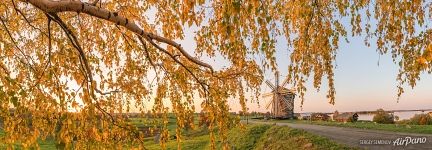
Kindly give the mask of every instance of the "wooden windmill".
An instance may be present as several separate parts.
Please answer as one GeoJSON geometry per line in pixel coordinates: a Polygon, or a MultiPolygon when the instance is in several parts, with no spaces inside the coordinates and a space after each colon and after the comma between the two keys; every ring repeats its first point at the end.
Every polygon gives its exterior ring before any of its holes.
{"type": "Polygon", "coordinates": [[[285,87],[288,82],[288,78],[287,78],[283,81],[281,85],[279,85],[279,74],[278,70],[275,74],[275,83],[274,85],[268,80],[265,81],[267,85],[271,88],[272,92],[263,94],[263,97],[272,97],[272,100],[267,103],[265,108],[267,109],[271,106],[273,107],[269,110],[271,110],[273,118],[286,119],[290,119],[294,118],[294,106],[295,90],[285,88],[285,87]]]}

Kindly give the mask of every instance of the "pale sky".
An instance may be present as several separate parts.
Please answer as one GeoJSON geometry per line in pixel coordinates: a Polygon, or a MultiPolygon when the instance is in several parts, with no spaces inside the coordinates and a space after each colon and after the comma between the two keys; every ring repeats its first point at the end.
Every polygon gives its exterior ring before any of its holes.
{"type": "MultiPolygon", "coordinates": [[[[432,75],[425,73],[421,75],[421,79],[413,89],[408,86],[404,86],[405,93],[401,97],[398,103],[397,98],[397,83],[396,78],[398,71],[398,65],[393,62],[390,54],[380,56],[376,51],[376,45],[374,40],[371,40],[371,47],[364,46],[364,37],[349,37],[350,44],[341,39],[336,59],[337,67],[334,71],[335,75],[336,100],[334,105],[329,104],[326,97],[327,87],[326,78],[323,78],[322,87],[318,93],[312,86],[312,78],[309,79],[303,109],[300,108],[300,98],[296,96],[295,103],[295,112],[332,112],[336,110],[341,112],[348,111],[375,110],[381,108],[386,110],[401,109],[425,109],[432,108],[432,75]]],[[[280,75],[281,82],[287,74],[287,68],[289,64],[289,55],[292,50],[288,49],[286,41],[278,38],[276,58],[280,75]]],[[[194,54],[194,50],[196,46],[194,38],[197,27],[192,27],[185,30],[185,40],[175,40],[182,45],[189,53],[194,54]]],[[[267,112],[263,106],[272,99],[268,98],[264,99],[260,98],[260,108],[257,103],[248,102],[247,104],[250,111],[256,111],[267,112]]],[[[219,68],[227,64],[223,61],[219,60],[202,58],[203,61],[209,63],[215,68],[219,68]]],[[[233,99],[228,101],[232,109],[231,111],[236,111],[240,110],[240,105],[238,101],[233,99]]],[[[274,83],[274,73],[267,71],[265,75],[265,79],[269,79],[274,83]]],[[[345,18],[342,21],[343,25],[350,31],[349,19],[345,18]]],[[[262,93],[270,92],[270,89],[263,82],[262,89],[262,93]]],[[[201,110],[200,105],[201,101],[197,100],[195,105],[197,113],[201,110]]],[[[150,11],[148,15],[151,21],[154,17],[154,12],[150,11]]],[[[374,21],[372,17],[371,23],[373,28],[374,21]]],[[[289,84],[286,88],[291,88],[289,84]]],[[[148,108],[151,108],[151,103],[148,108]]],[[[171,104],[165,103],[169,106],[171,104]]]]}
{"type": "MultiPolygon", "coordinates": [[[[350,43],[341,40],[336,60],[338,67],[334,70],[335,76],[336,99],[334,105],[329,104],[326,97],[327,87],[326,78],[323,78],[322,87],[318,93],[312,86],[312,78],[309,79],[308,87],[302,111],[300,107],[300,98],[296,96],[295,103],[295,112],[332,112],[336,110],[341,111],[350,111],[373,110],[381,108],[386,110],[403,109],[425,109],[432,108],[432,75],[425,73],[421,75],[421,79],[412,90],[410,86],[405,86],[405,92],[397,103],[397,84],[396,77],[398,72],[399,66],[393,62],[390,54],[380,56],[376,51],[376,44],[372,39],[370,47],[364,46],[364,37],[349,37],[350,43]]],[[[280,74],[280,80],[283,80],[287,74],[287,69],[289,62],[289,55],[292,50],[289,50],[285,41],[279,39],[278,43],[276,57],[280,74]]],[[[267,112],[263,106],[272,99],[268,98],[264,99],[260,98],[260,108],[257,103],[248,102],[247,104],[250,111],[256,111],[267,112]]],[[[192,36],[186,36],[184,40],[179,41],[186,49],[193,53],[196,45],[192,36]]],[[[238,100],[229,100],[229,104],[233,111],[238,111],[240,107],[238,100]]],[[[203,61],[209,63],[217,68],[225,64],[214,60],[206,60],[204,57],[203,61]]],[[[274,83],[274,73],[267,71],[265,75],[265,79],[269,79],[274,83]]],[[[194,35],[195,28],[185,30],[185,35],[194,35]]],[[[263,82],[262,89],[262,93],[270,92],[270,89],[263,82]]],[[[196,111],[201,111],[200,105],[201,101],[197,101],[196,106],[196,111]]],[[[291,84],[286,87],[290,88],[291,84]]]]}
{"type": "MultiPolygon", "coordinates": [[[[405,86],[405,92],[401,97],[398,104],[397,99],[397,85],[396,76],[398,72],[398,65],[393,62],[389,54],[381,56],[377,53],[375,43],[369,47],[365,46],[362,37],[350,38],[350,43],[342,42],[336,58],[337,66],[335,73],[336,105],[329,104],[326,97],[327,87],[325,78],[322,89],[318,92],[314,90],[310,81],[308,85],[308,90],[305,97],[306,99],[303,106],[303,112],[329,112],[337,110],[344,111],[375,110],[379,108],[390,109],[411,109],[432,108],[432,75],[428,74],[422,74],[421,79],[413,90],[409,86],[405,86]]],[[[282,61],[288,58],[288,50],[280,50],[277,56],[276,55],[281,74],[286,75],[288,62],[282,61]]],[[[300,98],[295,99],[295,112],[301,112],[300,105],[300,98]]],[[[262,110],[262,108],[255,108],[258,110],[262,110]]],[[[265,77],[269,78],[269,74],[265,77]]]]}

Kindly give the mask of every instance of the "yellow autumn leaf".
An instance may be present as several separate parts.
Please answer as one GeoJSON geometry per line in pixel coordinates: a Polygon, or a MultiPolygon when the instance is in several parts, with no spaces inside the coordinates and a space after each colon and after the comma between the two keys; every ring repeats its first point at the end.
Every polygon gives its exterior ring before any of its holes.
{"type": "MultiPolygon", "coordinates": [[[[86,149],[90,144],[97,149],[118,149],[130,143],[140,143],[145,137],[131,136],[135,125],[121,114],[132,113],[151,114],[149,118],[159,118],[152,125],[151,133],[159,133],[162,148],[169,139],[168,126],[169,122],[168,113],[174,112],[180,127],[194,127],[192,119],[197,99],[207,100],[201,105],[209,127],[218,129],[222,141],[226,141],[227,125],[231,122],[229,100],[234,99],[244,109],[246,104],[246,94],[259,93],[266,71],[275,71],[278,66],[275,58],[281,51],[289,53],[281,60],[289,63],[288,75],[303,103],[308,78],[313,78],[314,88],[320,88],[323,77],[327,80],[327,96],[331,104],[335,103],[336,92],[334,74],[336,56],[340,49],[341,39],[351,39],[351,35],[364,37],[367,45],[375,43],[379,54],[390,54],[400,66],[398,82],[414,86],[422,73],[431,70],[432,54],[432,34],[426,24],[430,22],[427,5],[431,2],[418,0],[406,1],[350,1],[346,0],[330,1],[308,1],[304,0],[260,1],[256,0],[242,1],[159,1],[155,0],[139,1],[93,1],[65,0],[59,1],[41,0],[3,0],[0,6],[0,93],[7,100],[11,100],[13,107],[6,103],[0,108],[0,112],[8,112],[12,109],[27,111],[16,111],[14,115],[5,113],[0,116],[4,121],[5,145],[13,146],[18,140],[29,146],[38,144],[35,135],[27,134],[34,129],[40,130],[38,138],[56,134],[66,146],[75,141],[78,149],[86,149]],[[32,123],[22,123],[23,118],[18,116],[31,116],[32,123]],[[92,143],[91,138],[108,141],[92,143]],[[288,46],[288,50],[280,50],[279,45],[288,46]],[[70,106],[77,108],[82,104],[80,110],[70,110],[70,106]],[[191,34],[189,25],[195,30],[191,34]],[[220,62],[227,66],[218,67],[220,62]],[[117,138],[106,138],[110,135],[117,138]]],[[[180,142],[182,130],[175,130],[180,142]]],[[[216,136],[211,136],[213,147],[216,136]]],[[[223,148],[228,148],[228,142],[224,142],[223,148]]],[[[250,101],[260,101],[258,96],[250,101]]],[[[398,97],[404,92],[401,87],[398,97]]],[[[144,149],[146,145],[138,145],[144,149]]]]}

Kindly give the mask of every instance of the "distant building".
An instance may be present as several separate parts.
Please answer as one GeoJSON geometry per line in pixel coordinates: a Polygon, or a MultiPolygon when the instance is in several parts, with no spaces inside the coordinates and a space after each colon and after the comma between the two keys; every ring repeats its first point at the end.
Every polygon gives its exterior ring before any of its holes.
{"type": "Polygon", "coordinates": [[[325,121],[329,120],[330,116],[324,113],[315,113],[311,114],[311,120],[318,121],[325,121]]]}
{"type": "Polygon", "coordinates": [[[347,113],[337,114],[335,113],[333,116],[334,121],[343,122],[354,122],[358,120],[358,115],[359,114],[355,113],[349,112],[351,113],[347,113]]]}
{"type": "Polygon", "coordinates": [[[301,115],[300,113],[294,113],[294,118],[296,119],[300,119],[301,115]]]}
{"type": "Polygon", "coordinates": [[[301,120],[310,120],[311,118],[311,113],[299,113],[299,115],[298,119],[301,120]]]}

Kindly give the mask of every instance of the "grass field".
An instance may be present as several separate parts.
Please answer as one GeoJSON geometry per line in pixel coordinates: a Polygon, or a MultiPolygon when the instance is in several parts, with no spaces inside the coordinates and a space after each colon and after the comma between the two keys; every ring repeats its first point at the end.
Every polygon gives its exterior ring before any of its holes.
{"type": "MultiPolygon", "coordinates": [[[[285,122],[292,123],[309,124],[322,125],[327,126],[348,127],[352,128],[371,129],[376,130],[391,131],[396,132],[415,133],[432,134],[432,125],[413,125],[393,124],[380,124],[368,121],[360,121],[352,123],[353,122],[342,123],[344,122],[326,121],[317,121],[297,120],[270,120],[273,122],[285,122]]],[[[263,121],[261,120],[256,120],[259,121],[263,121]]]]}
{"type": "Polygon", "coordinates": [[[293,129],[286,126],[259,125],[248,125],[245,129],[235,128],[230,131],[228,139],[232,149],[255,149],[259,150],[266,149],[328,149],[355,149],[338,144],[326,138],[308,133],[302,130],[293,129]]]}
{"type": "MultiPolygon", "coordinates": [[[[230,148],[235,150],[252,149],[260,150],[267,149],[306,149],[310,150],[319,149],[355,149],[338,144],[326,138],[319,136],[313,135],[301,130],[294,129],[284,126],[258,125],[249,125],[243,128],[239,127],[231,129],[228,134],[228,143],[230,148]]],[[[200,134],[192,134],[188,136],[189,138],[184,141],[181,145],[182,149],[192,149],[196,150],[203,149],[210,149],[210,141],[209,136],[207,132],[203,132],[200,134]]],[[[159,145],[152,142],[148,142],[146,148],[153,150],[160,149],[159,145]]],[[[167,143],[167,149],[177,149],[177,142],[173,140],[167,143]]],[[[216,148],[220,150],[222,146],[220,141],[216,139],[216,148]]]]}
{"type": "MultiPolygon", "coordinates": [[[[231,149],[287,149],[285,148],[294,149],[349,149],[351,148],[340,145],[320,136],[313,135],[303,131],[283,126],[285,127],[266,125],[248,125],[243,128],[237,127],[230,130],[228,134],[228,143],[231,149]]],[[[184,131],[183,140],[180,145],[182,149],[210,149],[210,138],[208,130],[204,128],[199,128],[195,130],[184,131]]],[[[56,150],[56,143],[52,138],[45,141],[39,141],[40,148],[43,150],[56,150]]],[[[161,149],[160,145],[154,142],[154,137],[149,137],[144,140],[147,149],[154,150],[161,149]]],[[[168,128],[170,132],[170,135],[174,135],[176,126],[175,118],[170,117],[169,119],[168,128]]],[[[177,149],[178,142],[175,139],[171,139],[166,143],[167,149],[177,149]]],[[[138,126],[143,126],[142,119],[132,119],[131,122],[138,126]]],[[[221,149],[222,145],[218,138],[216,136],[216,148],[221,149]]],[[[3,149],[5,145],[0,142],[0,149],[3,149]]],[[[0,135],[1,137],[4,133],[0,131],[0,135]]],[[[15,148],[19,148],[18,144],[15,148]]]]}

